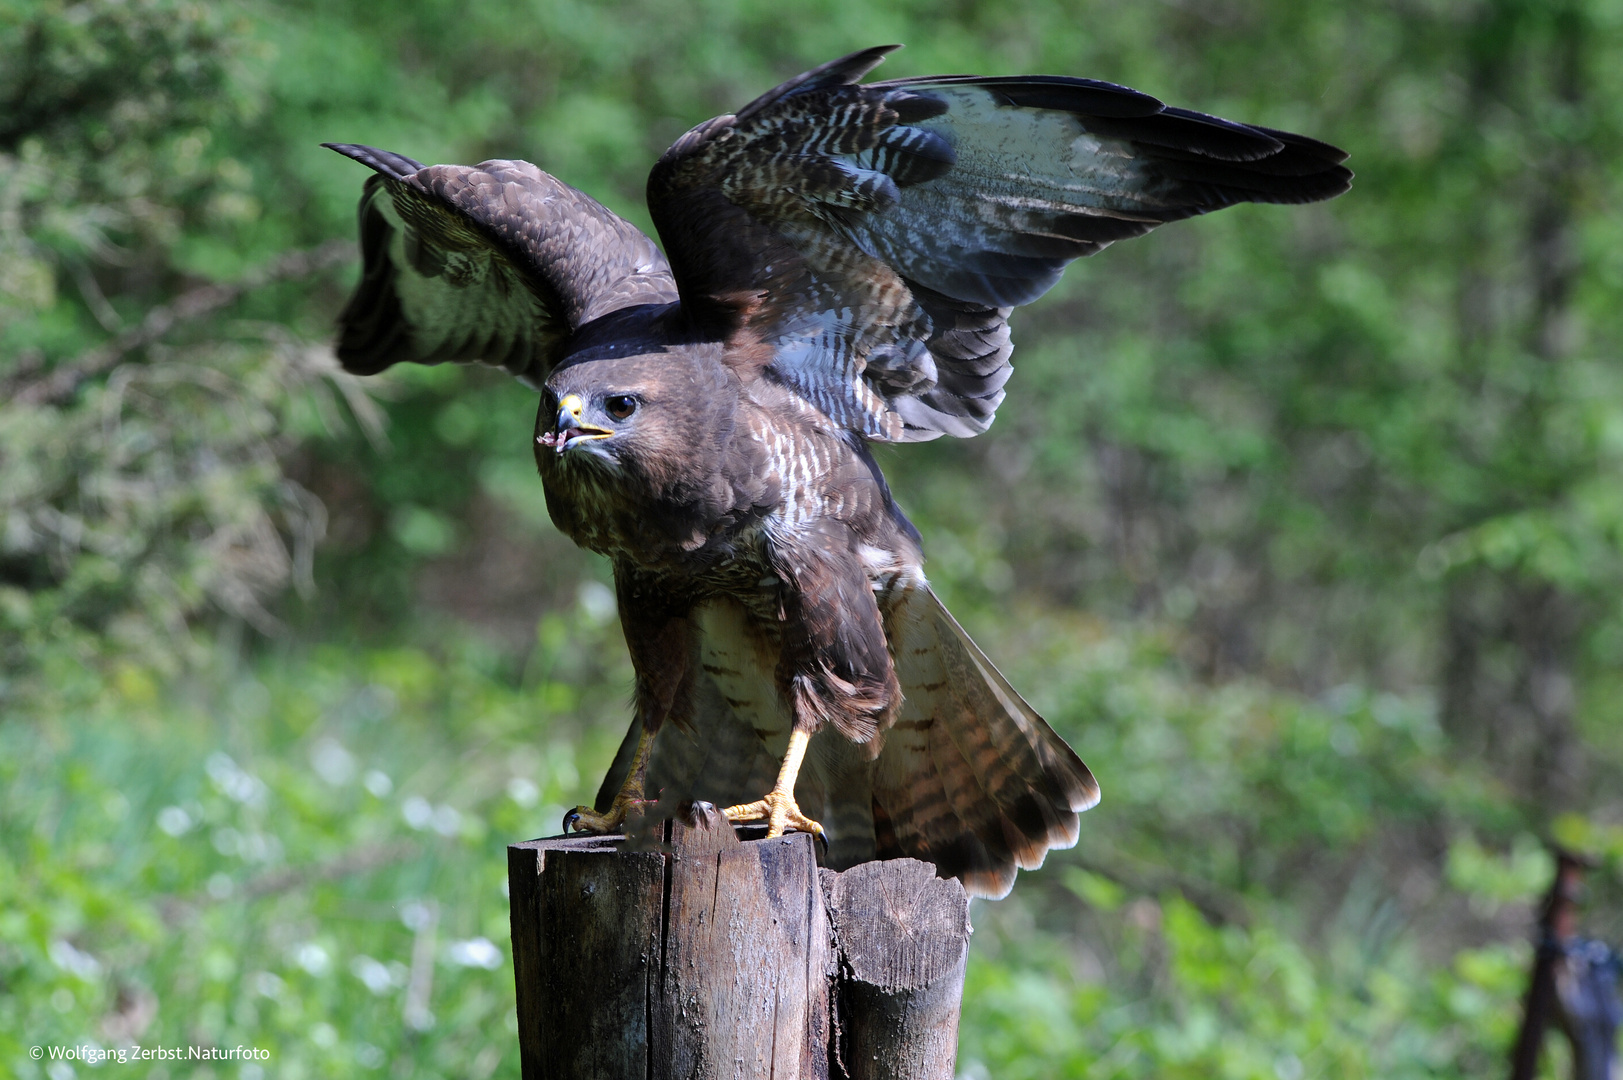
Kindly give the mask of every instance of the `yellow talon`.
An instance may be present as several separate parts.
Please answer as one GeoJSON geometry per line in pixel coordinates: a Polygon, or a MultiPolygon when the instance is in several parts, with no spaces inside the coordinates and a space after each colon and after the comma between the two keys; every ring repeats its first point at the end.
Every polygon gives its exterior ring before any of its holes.
{"type": "Polygon", "coordinates": [[[562,827],[564,833],[577,832],[600,835],[622,832],[626,819],[633,813],[641,813],[645,806],[650,805],[650,801],[638,798],[623,798],[617,797],[607,813],[601,814],[584,805],[578,806],[565,814],[562,827]]]}
{"type": "Polygon", "coordinates": [[[768,826],[767,839],[780,837],[787,827],[819,836],[823,834],[822,825],[803,814],[792,795],[809,737],[804,731],[796,730],[791,733],[789,745],[776,782],[772,790],[759,800],[726,808],[722,813],[731,822],[766,822],[768,826]]]}
{"type": "Polygon", "coordinates": [[[575,831],[601,835],[619,832],[631,813],[641,813],[653,802],[644,798],[648,762],[654,737],[645,729],[640,737],[624,783],[614,799],[607,813],[599,813],[587,806],[578,806],[565,814],[562,827],[565,834],[575,831]]]}
{"type": "Polygon", "coordinates": [[[821,835],[823,830],[821,825],[803,814],[790,794],[774,789],[761,800],[726,808],[723,812],[728,820],[735,823],[767,822],[768,826],[767,839],[781,836],[787,827],[792,827],[798,831],[821,835]]]}

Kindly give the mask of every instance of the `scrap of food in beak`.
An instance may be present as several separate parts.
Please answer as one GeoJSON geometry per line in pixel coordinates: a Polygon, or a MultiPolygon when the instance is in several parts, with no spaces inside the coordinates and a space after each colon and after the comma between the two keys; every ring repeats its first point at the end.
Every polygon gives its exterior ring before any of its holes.
{"type": "Polygon", "coordinates": [[[583,442],[611,437],[615,432],[582,421],[581,417],[584,410],[584,402],[578,395],[570,394],[561,400],[554,430],[540,435],[537,441],[542,445],[551,447],[561,454],[572,447],[583,442]]]}

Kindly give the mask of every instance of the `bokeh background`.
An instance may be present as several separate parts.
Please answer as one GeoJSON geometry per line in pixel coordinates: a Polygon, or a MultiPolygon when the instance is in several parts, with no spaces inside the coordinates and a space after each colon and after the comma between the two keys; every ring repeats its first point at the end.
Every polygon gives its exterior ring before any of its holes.
{"type": "Polygon", "coordinates": [[[534,397],[492,372],[445,367],[346,379],[330,359],[331,325],[356,273],[353,213],[365,171],[316,144],[366,141],[430,162],[526,157],[643,225],[646,168],[677,134],[814,64],[876,42],[906,41],[881,74],[1065,72],[1122,82],[1181,105],[1325,138],[1348,149],[1359,178],[1349,196],[1311,208],[1243,207],[1165,229],[1073,266],[1058,289],[1016,318],[1016,378],[990,435],[881,452],[901,503],[923,530],[932,578],[962,622],[1094,768],[1106,793],[1079,840],[997,903],[978,902],[959,1059],[965,1077],[1474,1078],[1504,1069],[1553,838],[1600,856],[1584,918],[1592,933],[1623,938],[1623,213],[1623,8],[1614,0],[780,0],[423,0],[401,4],[347,0],[0,0],[0,1073],[65,1080],[88,1066],[29,1059],[32,1044],[246,1045],[271,1051],[264,1064],[102,1066],[152,1077],[518,1076],[503,845],[554,831],[564,807],[590,799],[626,722],[629,673],[602,561],[572,548],[548,524],[529,451],[534,397]]]}

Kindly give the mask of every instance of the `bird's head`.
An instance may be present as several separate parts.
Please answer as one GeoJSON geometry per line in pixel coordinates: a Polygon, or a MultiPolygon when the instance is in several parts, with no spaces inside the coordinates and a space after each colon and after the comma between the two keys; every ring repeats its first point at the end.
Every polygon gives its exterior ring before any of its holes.
{"type": "Polygon", "coordinates": [[[673,351],[629,357],[608,357],[569,364],[556,369],[546,383],[537,423],[535,453],[543,473],[580,466],[606,469],[662,487],[675,467],[709,459],[730,430],[732,409],[737,398],[736,383],[712,358],[673,351]]]}

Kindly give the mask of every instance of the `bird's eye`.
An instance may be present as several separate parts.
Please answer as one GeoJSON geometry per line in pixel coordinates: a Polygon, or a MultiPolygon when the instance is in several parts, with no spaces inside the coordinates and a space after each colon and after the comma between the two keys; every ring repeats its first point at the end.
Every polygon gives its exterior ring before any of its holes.
{"type": "Polygon", "coordinates": [[[610,395],[604,399],[604,407],[609,416],[616,420],[623,420],[627,418],[634,412],[637,403],[635,398],[630,395],[610,395]]]}

